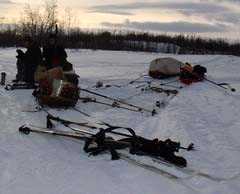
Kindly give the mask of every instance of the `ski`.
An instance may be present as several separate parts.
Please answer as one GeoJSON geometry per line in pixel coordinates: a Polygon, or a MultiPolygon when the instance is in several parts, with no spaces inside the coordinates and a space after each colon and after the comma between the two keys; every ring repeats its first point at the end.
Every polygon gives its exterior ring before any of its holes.
{"type": "Polygon", "coordinates": [[[72,121],[60,118],[61,117],[56,117],[51,114],[48,112],[47,111],[48,116],[47,114],[47,128],[53,128],[54,126],[51,121],[52,120],[62,123],[65,126],[69,126],[71,124],[79,125],[80,126],[89,128],[93,129],[98,127],[91,125],[87,123],[84,123],[72,121]]]}
{"type": "Polygon", "coordinates": [[[147,170],[149,170],[153,172],[167,177],[167,178],[179,180],[190,179],[194,177],[199,176],[215,182],[230,181],[236,179],[240,176],[240,172],[235,175],[231,177],[220,177],[205,173],[199,170],[193,169],[189,167],[184,167],[176,165],[160,157],[156,157],[147,155],[138,156],[134,155],[130,155],[125,153],[121,151],[119,151],[119,153],[122,159],[127,161],[133,164],[141,167],[147,170]],[[143,161],[139,160],[142,159],[143,161]],[[148,159],[148,161],[145,160],[148,159]]]}
{"type": "Polygon", "coordinates": [[[148,75],[142,75],[133,80],[128,83],[128,84],[132,84],[137,81],[141,79],[147,77],[151,77],[148,75]]]}
{"type": "Polygon", "coordinates": [[[189,167],[182,168],[182,167],[175,165],[167,161],[160,157],[148,156],[145,157],[149,157],[154,163],[164,165],[177,170],[180,171],[186,175],[190,176],[188,177],[190,178],[195,176],[199,176],[216,182],[227,181],[233,180],[239,177],[240,177],[240,173],[237,174],[231,177],[227,177],[229,178],[215,176],[201,171],[199,170],[193,169],[189,167]]]}
{"type": "Polygon", "coordinates": [[[167,171],[156,167],[139,161],[134,159],[128,155],[123,153],[119,153],[121,160],[122,158],[125,162],[126,161],[131,164],[135,165],[144,169],[150,171],[154,173],[156,173],[171,179],[184,179],[189,177],[182,177],[178,176],[173,173],[167,171]]]}

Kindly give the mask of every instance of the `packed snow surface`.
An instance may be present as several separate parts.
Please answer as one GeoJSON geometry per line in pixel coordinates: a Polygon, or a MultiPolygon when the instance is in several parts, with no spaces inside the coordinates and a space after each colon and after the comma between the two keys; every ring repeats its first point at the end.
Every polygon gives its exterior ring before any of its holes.
{"type": "MultiPolygon", "coordinates": [[[[161,193],[166,194],[240,194],[240,188],[240,117],[240,58],[232,56],[208,55],[172,55],[135,52],[101,51],[83,50],[68,50],[68,59],[74,66],[75,70],[80,76],[80,87],[119,99],[151,110],[155,108],[158,114],[153,116],[148,112],[133,112],[99,104],[78,102],[76,108],[94,116],[89,118],[71,109],[66,110],[48,109],[54,115],[80,122],[88,122],[96,125],[99,121],[103,120],[112,124],[133,128],[138,135],[148,138],[170,139],[181,142],[181,146],[187,146],[190,142],[194,143],[196,151],[187,151],[181,150],[178,154],[187,159],[189,168],[220,178],[213,180],[197,174],[184,179],[173,179],[142,168],[129,163],[125,160],[111,161],[110,156],[105,154],[90,158],[83,150],[83,142],[73,139],[36,133],[32,133],[27,136],[18,132],[18,128],[24,124],[35,125],[39,127],[46,127],[46,115],[45,111],[31,112],[37,105],[31,90],[20,90],[6,91],[4,87],[0,87],[0,128],[1,132],[0,139],[0,194],[157,194],[161,193]],[[228,89],[224,89],[206,81],[192,84],[185,87],[175,96],[149,91],[141,91],[151,79],[147,77],[140,79],[132,84],[127,84],[139,76],[147,74],[150,61],[159,57],[172,57],[183,62],[204,65],[207,69],[206,78],[221,83],[229,83],[237,92],[232,92],[228,89]],[[111,87],[96,88],[96,82],[102,81],[104,86],[111,85],[111,87]],[[164,102],[166,106],[158,108],[155,105],[156,101],[164,102]]],[[[0,72],[7,72],[7,83],[14,79],[16,72],[15,48],[9,49],[0,49],[0,72]]],[[[81,97],[95,97],[100,101],[111,102],[103,98],[81,91],[81,97]]],[[[152,86],[176,80],[177,77],[169,79],[152,81],[152,86]]],[[[57,129],[71,131],[60,124],[55,123],[57,129]]],[[[169,85],[180,86],[180,82],[174,82],[169,85]]],[[[97,130],[90,129],[95,134],[97,130]]],[[[164,87],[168,89],[174,88],[164,87]]]]}

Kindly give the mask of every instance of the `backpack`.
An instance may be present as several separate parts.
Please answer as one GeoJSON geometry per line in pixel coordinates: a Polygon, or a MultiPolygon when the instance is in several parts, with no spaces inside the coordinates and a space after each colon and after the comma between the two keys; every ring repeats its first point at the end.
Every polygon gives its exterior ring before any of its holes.
{"type": "Polygon", "coordinates": [[[197,82],[202,81],[204,76],[207,71],[208,70],[204,67],[200,65],[196,65],[192,67],[189,63],[185,63],[185,65],[184,66],[180,68],[180,73],[179,78],[182,83],[186,84],[190,84],[194,82],[197,82]]]}

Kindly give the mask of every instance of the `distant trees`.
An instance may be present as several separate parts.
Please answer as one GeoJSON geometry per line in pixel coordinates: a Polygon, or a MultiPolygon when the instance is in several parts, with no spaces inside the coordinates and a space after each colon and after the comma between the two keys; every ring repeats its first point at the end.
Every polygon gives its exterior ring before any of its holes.
{"type": "MultiPolygon", "coordinates": [[[[107,31],[84,31],[77,28],[68,28],[66,29],[61,26],[58,36],[61,43],[64,47],[69,48],[101,49],[108,50],[120,50],[135,51],[158,52],[172,53],[185,54],[229,54],[236,55],[240,56],[240,43],[229,43],[222,39],[209,39],[193,36],[185,35],[180,35],[172,36],[165,34],[156,35],[148,33],[128,32],[116,32],[112,33],[107,31]]],[[[46,28],[33,28],[37,25],[29,25],[28,28],[17,28],[19,27],[5,29],[4,31],[0,31],[0,46],[14,46],[19,38],[23,34],[25,34],[30,31],[30,32],[34,33],[35,40],[36,40],[42,45],[48,34],[55,31],[55,25],[49,25],[52,27],[46,28]],[[25,29],[22,31],[18,29],[25,29]]]]}

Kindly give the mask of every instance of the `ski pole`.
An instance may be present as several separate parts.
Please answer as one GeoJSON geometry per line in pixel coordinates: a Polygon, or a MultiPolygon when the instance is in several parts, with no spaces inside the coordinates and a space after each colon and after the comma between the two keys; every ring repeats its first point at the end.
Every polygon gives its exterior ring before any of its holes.
{"type": "Polygon", "coordinates": [[[184,87],[182,86],[175,86],[163,83],[161,83],[160,86],[165,86],[174,88],[178,89],[182,89],[184,87]]]}
{"type": "Polygon", "coordinates": [[[75,111],[80,113],[87,117],[96,119],[97,120],[100,122],[99,124],[102,125],[110,126],[111,125],[106,122],[101,120],[98,120],[98,118],[94,117],[94,116],[80,110],[74,107],[73,110],[75,110],[75,111]]]}
{"type": "MultiPolygon", "coordinates": [[[[19,128],[19,132],[21,132],[27,135],[29,135],[31,131],[32,132],[41,133],[55,135],[67,137],[78,138],[76,139],[87,140],[95,140],[97,139],[93,136],[92,135],[96,135],[89,132],[82,130],[81,134],[75,133],[66,132],[61,130],[52,130],[41,128],[38,129],[29,127],[29,126],[24,125],[20,127],[19,128]],[[87,135],[91,135],[92,136],[85,136],[87,135]]],[[[106,138],[103,140],[110,143],[113,143],[123,145],[131,146],[132,145],[128,142],[122,141],[106,138]]]]}
{"type": "Polygon", "coordinates": [[[204,77],[203,78],[203,79],[209,82],[218,86],[227,90],[229,88],[227,88],[222,85],[228,85],[232,92],[235,92],[236,91],[234,87],[233,89],[229,84],[225,83],[218,83],[208,79],[204,77]]]}
{"type": "Polygon", "coordinates": [[[134,80],[130,81],[129,84],[132,84],[136,81],[144,77],[148,76],[150,75],[144,75],[140,76],[134,80]]]}
{"type": "Polygon", "coordinates": [[[103,95],[95,92],[80,88],[80,90],[85,91],[85,92],[93,94],[101,97],[115,101],[119,103],[120,103],[136,108],[140,109],[139,110],[139,111],[143,110],[147,112],[150,112],[152,115],[153,117],[156,113],[157,114],[155,109],[152,110],[152,111],[138,106],[128,103],[125,102],[114,98],[103,95]]]}
{"type": "Polygon", "coordinates": [[[179,82],[179,77],[178,79],[171,81],[163,83],[158,84],[161,86],[166,86],[174,88],[181,89],[184,87],[182,86],[174,86],[170,84],[177,82],[178,80],[179,82]]]}
{"type": "Polygon", "coordinates": [[[171,84],[179,81],[179,77],[178,79],[171,81],[163,83],[161,84],[171,84]]]}
{"type": "Polygon", "coordinates": [[[53,125],[50,120],[53,120],[61,123],[66,126],[70,125],[68,124],[73,124],[78,125],[83,127],[92,128],[97,128],[96,126],[90,125],[87,123],[83,123],[72,121],[66,120],[59,117],[56,117],[49,113],[48,112],[47,119],[47,128],[52,128],[53,126],[53,125]]]}
{"type": "MultiPolygon", "coordinates": [[[[98,127],[91,125],[90,125],[87,123],[82,123],[69,120],[64,119],[59,117],[56,117],[49,113],[48,112],[47,119],[47,128],[51,128],[53,127],[52,123],[50,126],[49,124],[50,120],[53,120],[61,123],[67,127],[78,132],[85,132],[87,131],[84,131],[80,129],[75,127],[72,127],[69,125],[73,124],[89,128],[94,129],[98,129],[98,127]]],[[[118,126],[114,126],[107,123],[100,123],[105,125],[109,128],[116,128],[131,129],[129,128],[118,126]]],[[[127,137],[131,137],[133,136],[124,133],[112,131],[109,132],[111,133],[127,137]]],[[[90,135],[94,135],[93,133],[87,132],[88,134],[90,135]]]]}
{"type": "Polygon", "coordinates": [[[81,97],[78,99],[82,100],[83,103],[91,102],[104,105],[111,106],[111,107],[123,109],[136,112],[142,112],[139,110],[137,110],[125,107],[120,106],[117,102],[115,102],[111,104],[103,102],[97,101],[96,99],[92,98],[81,98],[81,97]]]}
{"type": "MultiPolygon", "coordinates": [[[[80,129],[69,125],[73,124],[89,128],[94,129],[99,129],[98,127],[91,125],[90,125],[87,123],[82,123],[69,120],[68,120],[58,117],[53,116],[52,114],[46,111],[45,111],[47,114],[47,128],[53,128],[54,126],[51,122],[51,120],[53,120],[61,123],[67,127],[78,132],[82,132],[84,131],[80,129]]],[[[104,125],[105,125],[110,128],[121,128],[126,129],[126,127],[116,126],[114,126],[106,122],[102,121],[99,122],[102,122],[97,124],[104,125]]],[[[131,137],[133,136],[124,133],[112,131],[110,133],[127,137],[131,137]]],[[[87,132],[88,134],[93,135],[95,134],[88,132],[87,132]]]]}
{"type": "Polygon", "coordinates": [[[229,89],[231,89],[232,92],[235,92],[236,91],[235,88],[231,88],[231,86],[229,84],[225,83],[218,83],[208,79],[205,77],[192,72],[190,72],[182,68],[180,69],[184,71],[187,73],[196,77],[200,79],[202,79],[211,83],[224,89],[228,90],[228,88],[223,86],[224,85],[228,85],[229,89]]]}
{"type": "Polygon", "coordinates": [[[25,125],[24,125],[20,127],[19,128],[19,132],[21,132],[27,135],[31,133],[30,132],[44,133],[49,134],[62,136],[71,137],[83,139],[85,139],[88,137],[79,134],[66,132],[65,131],[57,130],[50,130],[41,128],[40,130],[40,128],[38,129],[29,127],[25,125]]]}

